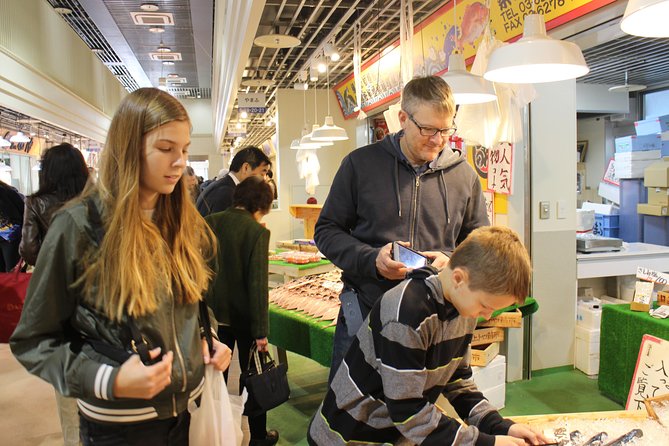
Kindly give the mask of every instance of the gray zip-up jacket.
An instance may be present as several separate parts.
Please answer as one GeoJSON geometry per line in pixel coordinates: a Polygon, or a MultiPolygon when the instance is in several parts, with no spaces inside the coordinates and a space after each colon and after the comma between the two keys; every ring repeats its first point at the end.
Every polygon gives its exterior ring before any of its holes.
{"type": "MultiPolygon", "coordinates": [[[[82,274],[81,256],[88,250],[97,246],[85,203],[81,202],[59,211],[54,218],[44,241],[30,283],[20,321],[10,340],[11,352],[29,372],[52,384],[57,391],[66,396],[78,398],[79,411],[87,418],[102,423],[133,423],[155,419],[163,419],[177,416],[202,394],[204,369],[200,331],[198,304],[179,304],[165,293],[156,312],[136,319],[135,324],[151,347],[161,346],[163,352],[174,351],[174,359],[170,384],[154,398],[147,400],[113,397],[113,385],[121,365],[95,350],[89,343],[81,342],[82,336],[125,350],[132,339],[126,322],[114,323],[85,304],[82,289],[73,285],[82,274]]],[[[96,296],[95,290],[91,290],[88,296],[96,296]]],[[[211,324],[216,328],[215,319],[211,324]]]]}
{"type": "Polygon", "coordinates": [[[402,132],[389,135],[381,141],[355,150],[345,157],[335,177],[315,228],[315,243],[323,254],[342,270],[345,285],[357,291],[359,299],[369,309],[383,293],[400,282],[384,279],[377,273],[375,261],[381,247],[392,241],[409,241],[414,249],[421,251],[440,251],[450,254],[476,227],[489,225],[480,180],[461,152],[445,150],[419,175],[401,154],[399,140],[402,136],[402,132]]]}

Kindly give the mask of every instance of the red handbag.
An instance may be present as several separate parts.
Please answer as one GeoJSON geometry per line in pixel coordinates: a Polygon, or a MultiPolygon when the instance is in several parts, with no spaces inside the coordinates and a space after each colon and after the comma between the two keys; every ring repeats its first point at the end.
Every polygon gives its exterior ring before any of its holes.
{"type": "Polygon", "coordinates": [[[22,259],[17,266],[11,272],[5,273],[0,273],[0,342],[7,343],[11,335],[18,324],[26,295],[27,290],[32,273],[28,273],[20,272],[24,264],[22,259]]]}

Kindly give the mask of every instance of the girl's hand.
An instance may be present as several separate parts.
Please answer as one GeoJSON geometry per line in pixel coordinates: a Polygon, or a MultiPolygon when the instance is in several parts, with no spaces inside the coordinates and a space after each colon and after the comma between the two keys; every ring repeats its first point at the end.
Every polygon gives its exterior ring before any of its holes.
{"type": "Polygon", "coordinates": [[[215,339],[212,339],[213,342],[214,354],[211,358],[206,339],[202,339],[202,346],[204,363],[207,364],[212,363],[217,370],[223,371],[227,370],[231,362],[232,352],[228,346],[215,339]]]}
{"type": "MultiPolygon", "coordinates": [[[[133,355],[122,364],[113,385],[113,395],[117,398],[126,398],[151,399],[167,387],[171,381],[171,373],[173,358],[173,353],[170,351],[163,355],[160,361],[155,364],[148,366],[144,365],[137,354],[133,355]]],[[[157,347],[149,352],[151,359],[157,358],[161,352],[161,348],[157,347]]]]}

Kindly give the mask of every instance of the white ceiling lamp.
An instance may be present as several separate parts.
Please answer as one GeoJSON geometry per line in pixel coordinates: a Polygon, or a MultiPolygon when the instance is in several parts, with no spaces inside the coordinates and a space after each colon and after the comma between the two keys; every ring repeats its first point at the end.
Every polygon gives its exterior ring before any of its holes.
{"type": "Polygon", "coordinates": [[[0,147],[9,147],[11,146],[11,142],[7,140],[0,136],[0,147]]]}
{"type": "Polygon", "coordinates": [[[248,112],[246,111],[241,111],[240,114],[240,118],[243,119],[248,119],[248,112]]]}
{"type": "Polygon", "coordinates": [[[312,63],[309,70],[309,80],[312,82],[317,82],[318,80],[318,70],[314,63],[312,63]]]}
{"type": "Polygon", "coordinates": [[[30,138],[24,134],[20,131],[19,130],[16,134],[11,137],[10,138],[10,142],[13,143],[25,143],[30,142],[30,138]]]}
{"type": "Polygon", "coordinates": [[[155,12],[159,10],[160,9],[158,5],[154,3],[150,3],[146,2],[147,3],[143,3],[139,6],[142,11],[151,12],[155,12]]]}
{"type": "Polygon", "coordinates": [[[625,74],[625,81],[623,85],[617,85],[613,86],[608,89],[609,92],[621,93],[625,93],[639,91],[646,89],[647,87],[646,85],[636,84],[628,84],[628,73],[626,69],[625,74]]]}
{"type": "Polygon", "coordinates": [[[332,43],[329,42],[325,44],[323,49],[325,57],[329,57],[331,61],[335,62],[339,61],[341,56],[340,55],[336,48],[332,43]]]}
{"type": "Polygon", "coordinates": [[[289,35],[279,34],[267,34],[256,37],[253,42],[255,45],[264,47],[269,48],[291,48],[300,45],[301,41],[300,39],[289,35]]]}
{"type": "Polygon", "coordinates": [[[334,120],[330,112],[330,102],[329,79],[329,71],[327,71],[326,81],[327,101],[328,112],[325,118],[324,125],[312,131],[312,140],[317,141],[339,141],[348,140],[349,138],[344,128],[339,127],[334,124],[334,120]]]}
{"type": "Polygon", "coordinates": [[[537,14],[530,14],[525,17],[523,37],[515,42],[496,49],[491,54],[484,77],[487,81],[516,84],[521,83],[539,83],[560,81],[579,77],[588,74],[589,70],[579,46],[571,42],[553,39],[546,34],[544,16],[537,14]]]}
{"type": "Polygon", "coordinates": [[[298,150],[302,149],[301,145],[300,144],[300,139],[294,139],[291,144],[290,147],[290,149],[294,150],[298,150]]]}
{"type": "Polygon", "coordinates": [[[669,28],[666,21],[669,17],[669,0],[629,0],[622,20],[620,24],[622,31],[628,34],[644,37],[669,37],[669,28]]]}
{"type": "MultiPolygon", "coordinates": [[[[463,54],[458,50],[460,42],[456,41],[456,47],[449,57],[448,66],[448,71],[441,76],[449,85],[453,93],[454,100],[456,104],[473,104],[490,102],[496,100],[495,92],[492,83],[479,76],[469,73],[466,68],[463,54]]],[[[456,8],[458,3],[454,0],[454,4],[453,8],[455,32],[456,36],[458,35],[456,8]]]]}
{"type": "Polygon", "coordinates": [[[305,128],[302,132],[302,136],[299,142],[300,148],[305,149],[318,149],[322,147],[321,143],[312,139],[313,135],[313,131],[309,134],[305,128]]]}

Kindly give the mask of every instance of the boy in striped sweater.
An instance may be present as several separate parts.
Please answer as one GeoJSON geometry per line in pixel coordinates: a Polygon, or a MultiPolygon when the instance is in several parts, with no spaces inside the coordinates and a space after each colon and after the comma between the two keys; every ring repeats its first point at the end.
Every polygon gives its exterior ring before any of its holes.
{"type": "Polygon", "coordinates": [[[528,427],[503,418],[475,387],[470,366],[470,343],[478,316],[489,318],[494,311],[525,300],[529,290],[531,268],[528,254],[515,232],[503,227],[483,227],[475,230],[454,251],[448,265],[440,272],[428,267],[412,271],[404,281],[386,293],[373,307],[336,373],[324,400],[311,422],[308,434],[309,444],[326,446],[375,444],[492,446],[542,444],[547,442],[546,438],[528,427]],[[434,404],[441,393],[446,397],[467,425],[463,425],[441,412],[434,404]]]}

